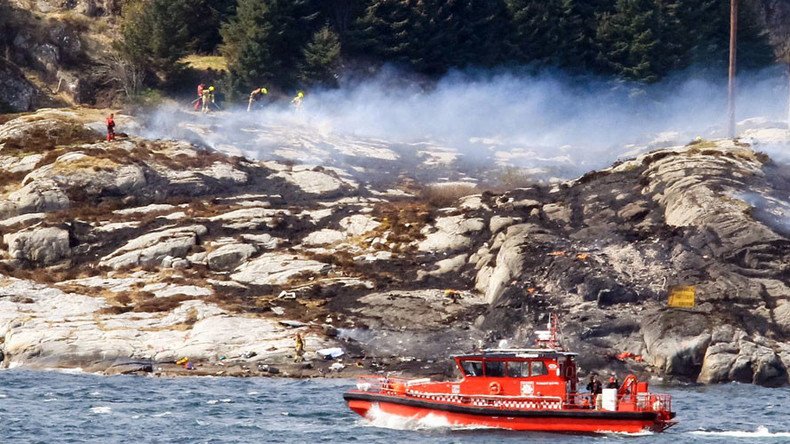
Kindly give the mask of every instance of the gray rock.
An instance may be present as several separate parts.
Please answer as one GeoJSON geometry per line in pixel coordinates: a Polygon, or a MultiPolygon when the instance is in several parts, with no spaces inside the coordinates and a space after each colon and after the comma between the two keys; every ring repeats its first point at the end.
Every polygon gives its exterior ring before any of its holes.
{"type": "Polygon", "coordinates": [[[36,180],[9,194],[6,201],[0,201],[0,218],[5,218],[23,214],[38,212],[48,212],[63,209],[68,207],[70,203],[68,198],[64,191],[52,180],[36,180]]]}
{"type": "Polygon", "coordinates": [[[643,321],[642,331],[648,354],[648,359],[652,365],[661,369],[668,374],[678,376],[696,379],[702,367],[711,336],[708,330],[706,317],[702,314],[677,311],[669,311],[646,316],[643,321]]]}
{"type": "Polygon", "coordinates": [[[284,285],[291,279],[301,275],[315,275],[327,272],[332,267],[328,264],[281,253],[265,253],[260,256],[240,266],[231,278],[236,281],[249,284],[260,285],[284,285]]]}
{"type": "Polygon", "coordinates": [[[110,267],[114,269],[143,265],[162,265],[163,260],[168,256],[184,258],[189,251],[197,242],[199,237],[207,234],[207,229],[201,225],[190,226],[173,228],[145,234],[128,242],[123,246],[100,260],[99,265],[110,267]]]}
{"type": "Polygon", "coordinates": [[[544,204],[542,208],[544,213],[549,220],[555,222],[555,223],[566,224],[570,223],[571,217],[571,210],[565,206],[561,204],[557,203],[544,204]]]}
{"type": "Polygon", "coordinates": [[[8,246],[9,255],[15,259],[28,261],[38,265],[44,266],[53,264],[69,256],[70,252],[69,235],[68,231],[58,228],[50,227],[48,228],[40,228],[22,232],[4,235],[3,240],[8,246]]]}
{"type": "Polygon", "coordinates": [[[256,253],[256,249],[253,245],[239,243],[235,243],[221,246],[207,255],[207,263],[210,269],[220,271],[228,271],[234,269],[249,259],[252,255],[256,253]]]}
{"type": "Polygon", "coordinates": [[[445,252],[456,251],[470,246],[472,242],[468,235],[481,230],[486,226],[480,218],[467,219],[462,215],[457,216],[450,216],[438,218],[435,223],[436,232],[431,232],[424,230],[426,238],[418,244],[418,250],[428,252],[445,252]]]}
{"type": "Polygon", "coordinates": [[[487,282],[487,287],[485,291],[485,300],[490,303],[495,301],[504,291],[510,284],[512,280],[521,274],[524,266],[524,257],[522,251],[522,246],[527,240],[530,233],[535,227],[530,224],[522,224],[509,227],[504,234],[504,240],[500,248],[496,258],[496,265],[491,274],[485,281],[487,282]]]}
{"type": "Polygon", "coordinates": [[[521,218],[507,217],[495,215],[490,218],[489,224],[489,230],[493,235],[497,233],[501,230],[521,221],[521,218]]]}
{"type": "Polygon", "coordinates": [[[24,74],[15,66],[5,59],[0,56],[0,112],[4,111],[19,112],[32,110],[39,95],[37,88],[25,78],[24,74]]]}

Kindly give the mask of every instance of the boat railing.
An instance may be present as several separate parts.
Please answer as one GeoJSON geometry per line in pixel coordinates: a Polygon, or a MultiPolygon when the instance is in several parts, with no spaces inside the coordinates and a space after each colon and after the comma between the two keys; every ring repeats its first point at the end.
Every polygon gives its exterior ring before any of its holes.
{"type": "MultiPolygon", "coordinates": [[[[617,405],[628,404],[635,404],[636,409],[640,411],[671,411],[671,395],[664,394],[644,393],[639,393],[635,396],[628,393],[617,396],[617,405]]],[[[601,406],[596,406],[596,396],[590,393],[571,393],[567,396],[564,408],[586,408],[593,409],[601,406]]]]}
{"type": "Polygon", "coordinates": [[[671,403],[671,395],[665,394],[641,393],[637,395],[637,406],[640,410],[660,412],[664,411],[668,412],[672,412],[671,403]]]}
{"type": "Polygon", "coordinates": [[[566,398],[565,407],[568,408],[595,408],[595,401],[594,396],[590,393],[569,393],[566,398]]]}

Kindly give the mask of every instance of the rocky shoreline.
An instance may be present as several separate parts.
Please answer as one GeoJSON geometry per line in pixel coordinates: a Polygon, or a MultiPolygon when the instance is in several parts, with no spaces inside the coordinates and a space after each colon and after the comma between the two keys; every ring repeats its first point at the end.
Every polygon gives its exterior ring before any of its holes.
{"type": "MultiPolygon", "coordinates": [[[[411,375],[445,376],[450,370],[448,355],[481,347],[526,345],[551,311],[560,314],[568,347],[579,352],[582,371],[633,372],[667,381],[711,383],[738,381],[772,386],[787,384],[790,361],[790,211],[790,169],[758,151],[762,143],[788,144],[787,130],[755,126],[741,141],[707,140],[655,150],[570,181],[538,180],[515,189],[457,197],[458,183],[470,180],[455,163],[458,157],[440,148],[387,145],[381,141],[292,137],[295,145],[278,147],[273,158],[255,161],[208,148],[199,141],[213,133],[210,125],[182,124],[178,140],[155,140],[136,136],[108,143],[95,130],[98,110],[46,110],[4,119],[0,129],[0,251],[0,346],[3,368],[77,368],[109,374],[147,371],[163,375],[260,375],[302,377],[341,377],[395,370],[411,375]],[[667,308],[667,293],[675,284],[696,286],[696,307],[688,309],[667,308]],[[330,150],[335,161],[321,165],[288,160],[288,153],[330,150]],[[297,332],[305,337],[304,362],[295,362],[294,341],[297,332]],[[447,176],[446,188],[419,185],[425,177],[447,176]],[[340,348],[342,356],[324,360],[318,350],[340,348]],[[187,356],[193,370],[174,363],[187,356]]],[[[252,145],[278,128],[252,129],[252,145]]],[[[245,152],[222,140],[223,152],[245,152]]],[[[123,116],[128,127],[145,124],[123,116]]]]}

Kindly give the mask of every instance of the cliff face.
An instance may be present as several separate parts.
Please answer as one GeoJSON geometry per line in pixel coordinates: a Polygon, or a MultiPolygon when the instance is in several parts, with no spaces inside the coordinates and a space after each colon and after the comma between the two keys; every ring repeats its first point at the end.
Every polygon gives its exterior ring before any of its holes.
{"type": "MultiPolygon", "coordinates": [[[[788,222],[790,179],[787,168],[741,142],[707,141],[654,151],[569,182],[472,195],[439,207],[412,180],[434,166],[436,156],[406,157],[415,147],[384,148],[371,141],[334,140],[345,154],[343,164],[321,167],[274,160],[260,162],[222,154],[186,142],[129,138],[108,142],[92,129],[101,116],[95,111],[48,110],[10,120],[0,127],[0,232],[3,244],[0,284],[0,330],[4,366],[81,367],[114,372],[154,365],[155,369],[188,355],[202,372],[312,374],[404,369],[413,374],[444,373],[446,355],[507,341],[510,346],[526,345],[551,311],[560,314],[567,346],[579,352],[582,369],[628,371],[710,383],[734,380],[770,385],[787,384],[790,359],[790,243],[788,222]],[[667,292],[675,285],[696,286],[696,306],[689,309],[667,308],[667,292]],[[306,363],[294,363],[294,334],[306,336],[306,363]],[[318,350],[338,346],[345,354],[337,360],[324,360],[318,350]]],[[[786,130],[746,129],[752,143],[787,143],[786,130]]],[[[133,118],[119,116],[125,127],[134,128],[133,118]]],[[[330,141],[315,144],[329,150],[330,141]]]]}

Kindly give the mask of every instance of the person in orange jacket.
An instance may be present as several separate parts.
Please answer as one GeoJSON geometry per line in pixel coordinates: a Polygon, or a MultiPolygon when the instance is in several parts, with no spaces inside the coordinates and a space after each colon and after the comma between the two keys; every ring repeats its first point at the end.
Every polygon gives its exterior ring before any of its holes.
{"type": "Polygon", "coordinates": [[[111,113],[107,118],[106,120],[107,130],[107,141],[113,141],[115,138],[115,134],[114,130],[115,126],[114,118],[114,114],[111,113]]]}

